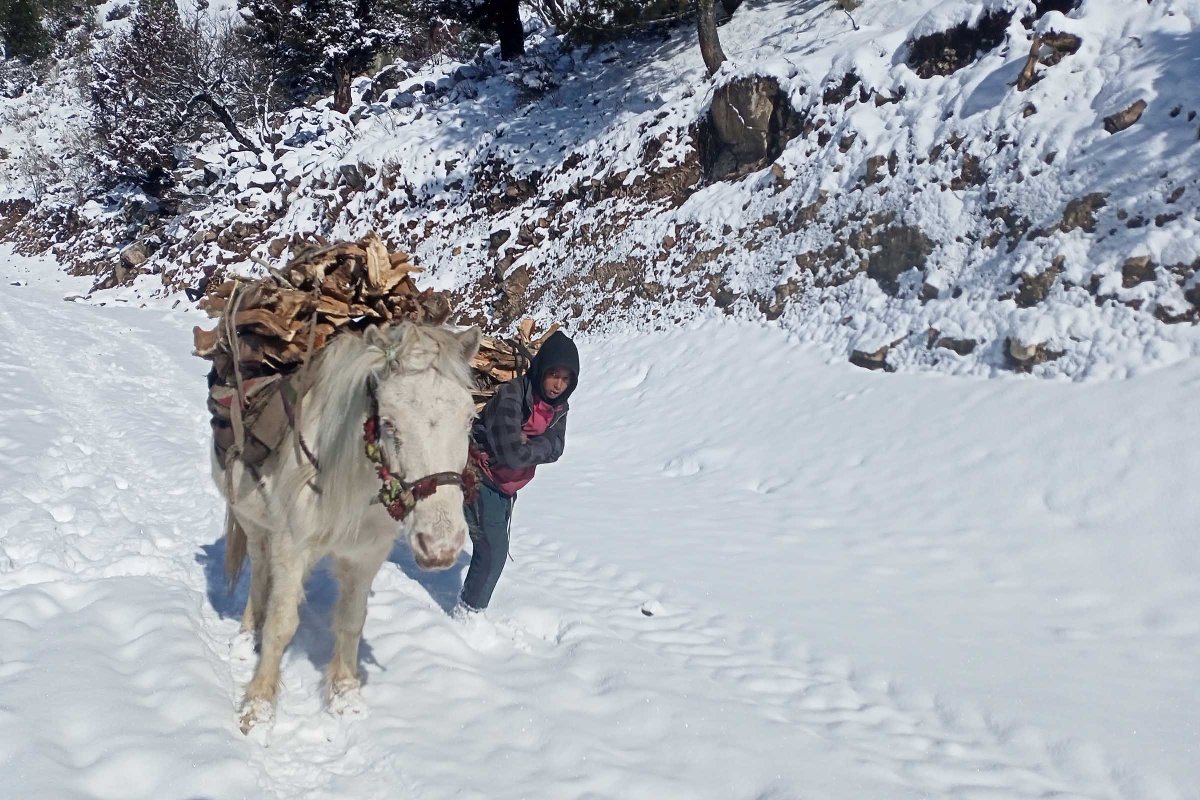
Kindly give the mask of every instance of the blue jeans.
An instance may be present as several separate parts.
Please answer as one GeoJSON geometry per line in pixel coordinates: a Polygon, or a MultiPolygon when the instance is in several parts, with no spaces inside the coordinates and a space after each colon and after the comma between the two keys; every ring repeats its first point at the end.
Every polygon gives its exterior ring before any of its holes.
{"type": "Polygon", "coordinates": [[[463,507],[473,546],[473,553],[460,597],[462,604],[474,609],[486,609],[496,585],[504,568],[509,549],[509,527],[515,498],[504,495],[481,481],[477,502],[463,507]]]}

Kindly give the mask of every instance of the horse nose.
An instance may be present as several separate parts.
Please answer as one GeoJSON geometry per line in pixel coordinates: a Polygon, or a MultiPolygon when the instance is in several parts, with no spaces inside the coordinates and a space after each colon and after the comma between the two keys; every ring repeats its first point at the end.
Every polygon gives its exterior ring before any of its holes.
{"type": "Polygon", "coordinates": [[[457,549],[450,547],[439,547],[434,544],[433,537],[423,532],[417,532],[415,536],[415,559],[419,567],[423,569],[432,570],[446,569],[453,565],[457,559],[457,549]]]}

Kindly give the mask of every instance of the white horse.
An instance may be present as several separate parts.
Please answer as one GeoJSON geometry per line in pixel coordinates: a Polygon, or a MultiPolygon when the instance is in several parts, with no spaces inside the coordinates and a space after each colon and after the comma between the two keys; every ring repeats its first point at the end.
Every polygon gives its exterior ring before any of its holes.
{"type": "Polygon", "coordinates": [[[305,578],[318,560],[331,555],[340,590],[333,616],[334,652],[326,673],[328,701],[344,700],[359,690],[358,651],[371,582],[403,530],[419,567],[442,570],[454,564],[468,536],[463,510],[469,431],[474,414],[470,365],[482,339],[477,327],[461,332],[404,322],[394,327],[370,328],[361,336],[345,334],[336,338],[314,358],[311,368],[311,389],[302,402],[296,424],[303,438],[289,441],[264,463],[257,477],[235,460],[228,475],[219,459],[214,458],[213,478],[229,504],[225,574],[235,584],[248,551],[251,563],[251,586],[241,630],[254,633],[260,653],[256,671],[246,690],[240,713],[241,731],[273,721],[283,651],[296,633],[305,578]],[[386,471],[404,498],[387,509],[380,499],[381,477],[386,471]],[[366,453],[363,423],[371,418],[379,437],[374,464],[366,453]],[[300,442],[312,445],[310,460],[300,442]]]}

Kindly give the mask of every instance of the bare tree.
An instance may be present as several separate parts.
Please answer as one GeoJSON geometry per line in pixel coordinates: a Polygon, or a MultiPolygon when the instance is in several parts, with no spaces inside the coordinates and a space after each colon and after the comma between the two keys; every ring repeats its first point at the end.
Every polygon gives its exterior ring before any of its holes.
{"type": "Polygon", "coordinates": [[[95,56],[88,92],[99,153],[105,172],[115,178],[132,180],[152,189],[170,184],[178,145],[193,140],[215,120],[242,148],[259,153],[262,146],[243,130],[240,120],[250,116],[238,101],[237,80],[262,82],[263,75],[249,76],[255,65],[237,62],[243,54],[232,48],[232,39],[215,34],[204,18],[182,19],[173,0],[154,0],[144,3],[133,16],[129,30],[117,36],[95,56]]]}
{"type": "Polygon", "coordinates": [[[501,59],[510,60],[521,57],[525,54],[524,38],[524,30],[520,19],[519,6],[519,0],[492,0],[488,4],[488,18],[498,35],[501,48],[501,59]]]}
{"type": "Polygon", "coordinates": [[[720,43],[717,28],[716,12],[714,6],[714,0],[697,0],[697,13],[696,17],[698,38],[701,54],[710,77],[718,71],[726,58],[720,43]]]}

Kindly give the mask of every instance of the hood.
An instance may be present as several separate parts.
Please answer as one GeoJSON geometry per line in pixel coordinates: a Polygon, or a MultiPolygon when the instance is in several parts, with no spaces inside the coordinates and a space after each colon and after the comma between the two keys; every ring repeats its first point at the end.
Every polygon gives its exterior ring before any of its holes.
{"type": "Polygon", "coordinates": [[[577,386],[579,378],[579,357],[577,348],[573,340],[559,330],[548,338],[532,361],[528,374],[535,397],[553,405],[564,405],[577,386]],[[548,370],[561,367],[569,369],[572,374],[572,379],[567,389],[554,402],[544,398],[541,393],[542,377],[548,370]]]}

